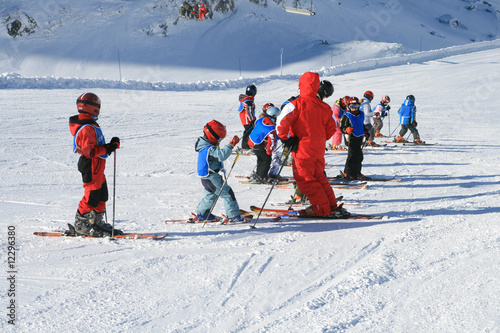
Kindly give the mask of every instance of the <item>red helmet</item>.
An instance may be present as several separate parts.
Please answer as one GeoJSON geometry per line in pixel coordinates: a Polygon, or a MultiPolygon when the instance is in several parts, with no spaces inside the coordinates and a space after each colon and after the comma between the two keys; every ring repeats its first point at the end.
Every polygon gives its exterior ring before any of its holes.
{"type": "Polygon", "coordinates": [[[217,143],[219,142],[226,137],[226,127],[222,124],[215,120],[211,121],[205,125],[204,129],[204,133],[209,141],[214,142],[212,143],[217,143]]]}
{"type": "Polygon", "coordinates": [[[262,109],[264,113],[265,112],[267,111],[269,107],[274,107],[274,104],[272,103],[266,103],[263,107],[262,109]]]}
{"type": "Polygon", "coordinates": [[[369,100],[370,101],[372,101],[374,97],[374,95],[372,91],[367,91],[365,92],[363,97],[369,100]]]}
{"type": "Polygon", "coordinates": [[[346,108],[348,104],[348,102],[350,98],[350,96],[345,96],[341,99],[340,100],[340,106],[342,109],[346,109],[346,108]]]}
{"type": "Polygon", "coordinates": [[[99,115],[100,111],[101,103],[101,99],[96,95],[92,93],[85,93],[78,97],[78,98],[76,102],[78,110],[81,113],[87,113],[97,117],[99,115]]]}
{"type": "Polygon", "coordinates": [[[390,103],[390,97],[386,95],[386,96],[383,97],[381,101],[381,103],[390,103]]]}
{"type": "Polygon", "coordinates": [[[360,103],[359,99],[356,97],[350,97],[347,104],[350,109],[352,105],[353,106],[356,105],[357,107],[357,109],[359,109],[360,103]]]}

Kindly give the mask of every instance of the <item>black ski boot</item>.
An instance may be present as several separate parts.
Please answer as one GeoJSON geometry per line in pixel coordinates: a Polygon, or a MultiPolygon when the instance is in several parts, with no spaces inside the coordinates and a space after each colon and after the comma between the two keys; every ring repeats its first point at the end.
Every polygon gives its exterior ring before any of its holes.
{"type": "MultiPolygon", "coordinates": [[[[113,232],[113,228],[110,224],[105,222],[104,217],[105,212],[103,212],[99,213],[95,212],[95,220],[94,224],[98,226],[101,229],[111,234],[113,232]]],[[[114,229],[114,235],[119,235],[124,233],[122,231],[118,229],[114,229]]]]}
{"type": "Polygon", "coordinates": [[[74,227],[76,234],[81,235],[96,237],[111,237],[111,232],[108,232],[100,228],[95,224],[96,218],[96,212],[92,211],[88,213],[82,214],[77,210],[75,218],[75,223],[74,227]]]}

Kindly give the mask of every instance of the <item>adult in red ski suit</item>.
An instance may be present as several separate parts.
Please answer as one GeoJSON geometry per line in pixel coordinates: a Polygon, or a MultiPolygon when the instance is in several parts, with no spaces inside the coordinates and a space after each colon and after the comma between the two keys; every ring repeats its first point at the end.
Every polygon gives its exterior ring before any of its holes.
{"type": "Polygon", "coordinates": [[[328,215],[338,207],[335,195],[325,175],[325,141],[330,139],[337,129],[330,107],[317,96],[320,85],[319,73],[306,72],[299,79],[300,96],[292,101],[282,110],[277,128],[278,135],[283,141],[294,137],[298,139],[297,150],[292,153],[293,159],[293,174],[297,185],[300,191],[309,198],[314,214],[323,216],[328,215]]]}

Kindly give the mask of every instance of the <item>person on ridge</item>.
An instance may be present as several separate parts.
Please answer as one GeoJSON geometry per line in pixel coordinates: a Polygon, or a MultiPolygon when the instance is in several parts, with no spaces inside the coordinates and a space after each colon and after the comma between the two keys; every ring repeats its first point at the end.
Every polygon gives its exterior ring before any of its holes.
{"type": "Polygon", "coordinates": [[[248,139],[254,126],[255,120],[255,109],[254,98],[257,93],[257,89],[255,85],[249,85],[246,89],[245,94],[240,94],[239,98],[240,104],[238,111],[239,112],[240,120],[244,128],[242,139],[242,143],[241,148],[245,150],[250,150],[250,146],[248,144],[248,139]]]}
{"type": "Polygon", "coordinates": [[[202,2],[199,7],[199,20],[203,20],[205,15],[208,13],[208,9],[205,6],[203,2],[202,2]]]}
{"type": "Polygon", "coordinates": [[[199,17],[198,10],[199,12],[199,7],[197,3],[196,3],[192,6],[191,10],[191,14],[190,12],[191,19],[197,19],[199,17]]]}
{"type": "MultiPolygon", "coordinates": [[[[75,218],[75,222],[74,227],[77,234],[96,237],[100,237],[111,236],[113,232],[112,226],[104,221],[104,217],[108,195],[108,189],[105,174],[106,158],[117,149],[120,147],[120,141],[118,137],[113,137],[109,143],[106,143],[102,131],[97,122],[101,107],[101,99],[96,95],[92,93],[84,93],[78,97],[76,103],[79,114],[69,118],[69,127],[73,140],[73,152],[81,155],[77,165],[82,177],[84,190],[84,195],[79,203],[75,218]]],[[[120,230],[115,229],[113,234],[122,234],[120,230]]]]}
{"type": "Polygon", "coordinates": [[[417,127],[416,114],[415,97],[412,95],[408,95],[398,111],[400,118],[401,129],[398,136],[395,140],[397,142],[406,142],[404,136],[409,129],[412,134],[414,139],[414,144],[424,144],[424,142],[420,140],[419,131],[415,128],[417,127]]]}
{"type": "Polygon", "coordinates": [[[348,102],[347,112],[344,115],[341,120],[340,129],[347,137],[348,153],[343,174],[343,178],[350,180],[369,180],[369,178],[361,174],[363,155],[362,146],[364,137],[366,136],[363,125],[365,117],[364,113],[360,109],[359,99],[356,97],[351,97],[348,102]]]}
{"type": "Polygon", "coordinates": [[[324,172],[325,168],[325,141],[330,139],[336,130],[336,125],[332,115],[332,111],[329,105],[321,100],[328,96],[326,86],[321,89],[321,84],[318,73],[306,72],[300,77],[299,82],[300,95],[284,107],[278,119],[277,133],[286,146],[290,147],[293,157],[292,169],[295,181],[301,192],[308,197],[311,205],[305,209],[300,211],[299,215],[314,216],[342,215],[349,215],[341,206],[337,205],[336,198],[324,172]]]}
{"type": "Polygon", "coordinates": [[[255,126],[250,135],[248,143],[257,157],[257,164],[256,171],[253,177],[252,181],[256,183],[268,183],[273,179],[268,179],[268,176],[272,160],[272,156],[275,146],[277,136],[275,128],[276,126],[276,119],[279,115],[281,110],[269,103],[265,105],[264,104],[262,116],[255,122],[255,126]]]}
{"type": "Polygon", "coordinates": [[[220,193],[220,197],[224,199],[225,212],[230,222],[249,222],[250,219],[242,217],[239,210],[239,206],[234,193],[230,186],[226,183],[221,191],[224,181],[219,172],[225,172],[223,162],[230,156],[233,149],[240,140],[238,136],[234,136],[228,144],[222,148],[218,147],[220,143],[226,136],[226,127],[215,119],[204,125],[203,136],[199,137],[195,145],[195,150],[198,154],[197,172],[202,184],[204,188],[205,196],[201,201],[197,207],[197,220],[201,222],[205,221],[210,222],[219,221],[223,219],[216,216],[210,213],[210,212],[220,193]]]}
{"type": "Polygon", "coordinates": [[[375,132],[375,137],[382,138],[384,137],[380,132],[383,127],[383,121],[384,117],[388,115],[388,111],[390,110],[390,105],[389,107],[390,100],[389,96],[385,95],[381,100],[373,109],[373,113],[374,125],[373,125],[375,132]]]}

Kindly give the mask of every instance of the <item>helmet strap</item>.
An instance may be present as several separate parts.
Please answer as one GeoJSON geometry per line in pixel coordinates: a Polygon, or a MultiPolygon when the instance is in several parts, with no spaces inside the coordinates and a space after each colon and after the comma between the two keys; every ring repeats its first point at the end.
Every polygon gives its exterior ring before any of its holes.
{"type": "Polygon", "coordinates": [[[96,107],[100,109],[100,107],[101,105],[97,103],[91,102],[93,101],[83,100],[77,100],[77,104],[80,103],[91,105],[96,107]]]}

